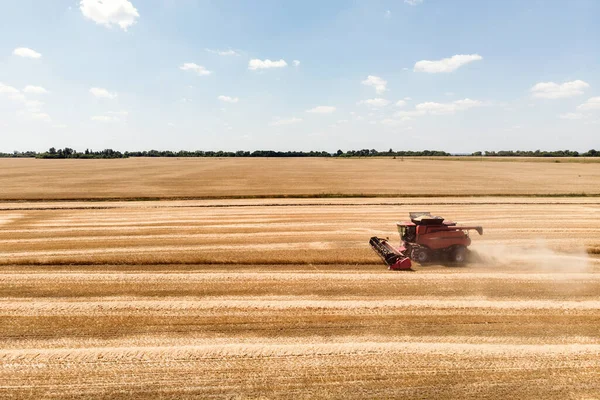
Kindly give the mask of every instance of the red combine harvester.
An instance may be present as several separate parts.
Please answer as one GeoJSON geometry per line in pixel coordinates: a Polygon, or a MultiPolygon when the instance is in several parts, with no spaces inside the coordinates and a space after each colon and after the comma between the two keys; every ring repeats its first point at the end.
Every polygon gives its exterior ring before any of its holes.
{"type": "Polygon", "coordinates": [[[372,237],[369,242],[374,251],[380,256],[386,265],[392,270],[406,270],[411,269],[411,259],[422,264],[432,260],[444,257],[456,263],[465,263],[467,256],[467,247],[472,243],[468,234],[469,230],[476,230],[481,236],[484,229],[480,226],[457,226],[455,222],[445,221],[443,217],[433,216],[428,212],[409,212],[411,222],[396,223],[401,237],[401,246],[397,248],[393,247],[387,239],[372,237]]]}

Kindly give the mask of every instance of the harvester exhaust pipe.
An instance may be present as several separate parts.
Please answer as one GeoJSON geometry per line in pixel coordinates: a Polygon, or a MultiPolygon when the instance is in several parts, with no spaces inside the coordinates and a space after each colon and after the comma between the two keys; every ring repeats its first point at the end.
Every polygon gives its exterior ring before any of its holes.
{"type": "Polygon", "coordinates": [[[411,270],[411,262],[410,258],[403,254],[404,253],[390,245],[387,239],[372,237],[369,242],[372,248],[388,266],[392,270],[411,270]]]}

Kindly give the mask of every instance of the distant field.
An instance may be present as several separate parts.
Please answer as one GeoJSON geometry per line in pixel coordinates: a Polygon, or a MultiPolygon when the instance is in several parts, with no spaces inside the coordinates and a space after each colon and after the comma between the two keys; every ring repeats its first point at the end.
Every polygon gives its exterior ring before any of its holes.
{"type": "Polygon", "coordinates": [[[475,161],[408,158],[342,159],[313,158],[309,159],[225,158],[221,159],[195,158],[170,159],[166,158],[134,158],[119,160],[66,160],[0,159],[0,200],[91,199],[251,197],[304,196],[309,197],[332,196],[413,196],[560,195],[600,195],[600,163],[585,163],[578,159],[558,159],[554,162],[528,162],[536,159],[495,159],[475,161]]]}

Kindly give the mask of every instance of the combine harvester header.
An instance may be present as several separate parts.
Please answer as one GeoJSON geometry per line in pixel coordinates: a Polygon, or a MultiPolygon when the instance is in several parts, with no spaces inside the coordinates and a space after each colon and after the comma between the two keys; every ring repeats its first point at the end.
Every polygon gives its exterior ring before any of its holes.
{"type": "Polygon", "coordinates": [[[467,247],[472,243],[468,232],[475,229],[481,236],[484,229],[480,226],[458,226],[453,222],[444,220],[444,218],[437,216],[433,216],[428,212],[410,212],[410,221],[397,223],[401,241],[400,247],[396,248],[389,243],[388,239],[379,238],[374,236],[370,239],[369,244],[391,270],[410,270],[412,265],[411,260],[423,264],[435,259],[444,258],[459,264],[466,262],[468,251],[467,247]]]}

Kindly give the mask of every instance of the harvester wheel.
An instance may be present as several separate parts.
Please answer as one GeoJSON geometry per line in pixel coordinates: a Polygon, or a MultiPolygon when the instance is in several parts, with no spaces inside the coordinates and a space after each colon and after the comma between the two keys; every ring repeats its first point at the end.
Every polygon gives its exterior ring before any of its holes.
{"type": "Polygon", "coordinates": [[[411,251],[411,258],[421,264],[428,262],[430,259],[430,254],[428,250],[422,248],[418,248],[411,251]]]}
{"type": "Polygon", "coordinates": [[[467,249],[463,246],[457,246],[452,253],[452,260],[457,263],[462,263],[466,262],[467,253],[467,249]]]}

